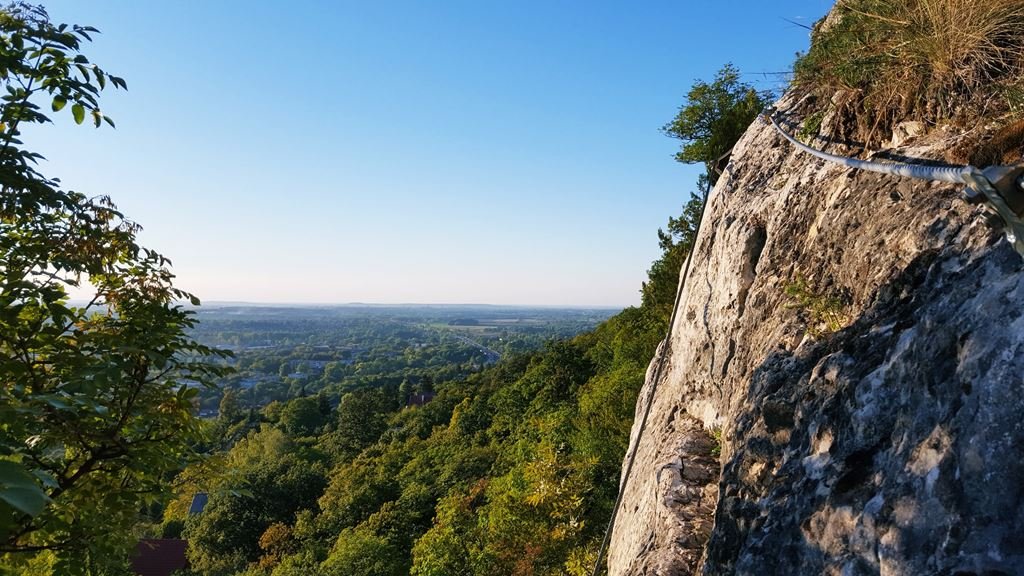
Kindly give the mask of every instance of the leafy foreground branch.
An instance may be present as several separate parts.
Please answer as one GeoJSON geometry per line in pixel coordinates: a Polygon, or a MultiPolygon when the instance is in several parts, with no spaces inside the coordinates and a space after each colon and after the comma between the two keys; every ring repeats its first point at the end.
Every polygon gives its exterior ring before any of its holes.
{"type": "Polygon", "coordinates": [[[109,85],[124,90],[126,83],[91,63],[79,50],[97,31],[91,27],[54,25],[43,9],[18,3],[0,10],[0,75],[4,88],[0,106],[0,460],[0,566],[31,574],[94,574],[123,563],[139,508],[161,499],[167,478],[195,457],[191,447],[201,436],[199,421],[191,414],[195,387],[209,384],[224,371],[206,359],[227,354],[198,344],[186,334],[196,320],[179,302],[198,300],[173,286],[167,259],[136,244],[137,225],[127,220],[106,196],[92,198],[64,189],[36,169],[41,156],[24,146],[20,136],[25,125],[50,123],[44,108],[56,113],[68,109],[75,123],[114,124],[99,110],[99,93],[109,85]],[[82,307],[69,304],[68,288],[93,285],[94,297],[82,307]]]}

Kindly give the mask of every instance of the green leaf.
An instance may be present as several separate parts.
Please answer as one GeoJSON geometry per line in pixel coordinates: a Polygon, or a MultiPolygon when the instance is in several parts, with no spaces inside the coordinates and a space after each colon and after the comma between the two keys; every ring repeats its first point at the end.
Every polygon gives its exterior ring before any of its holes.
{"type": "Polygon", "coordinates": [[[21,512],[34,516],[40,513],[49,499],[30,474],[20,464],[7,460],[0,460],[0,499],[21,512]]]}
{"type": "Polygon", "coordinates": [[[22,512],[31,516],[35,516],[41,513],[47,502],[49,500],[45,493],[36,486],[30,487],[16,487],[0,489],[0,500],[4,501],[12,507],[22,512]]]}
{"type": "Polygon", "coordinates": [[[52,104],[52,110],[55,112],[59,111],[65,107],[67,100],[62,96],[58,95],[54,97],[52,104]]]}
{"type": "Polygon", "coordinates": [[[9,487],[27,487],[36,486],[32,477],[24,467],[17,463],[9,460],[0,460],[0,484],[9,487]]]}
{"type": "Polygon", "coordinates": [[[85,116],[85,109],[83,105],[77,103],[72,106],[72,113],[74,117],[76,124],[82,124],[84,120],[85,116]]]}
{"type": "Polygon", "coordinates": [[[44,471],[40,470],[33,471],[34,476],[40,480],[45,487],[50,488],[57,488],[59,485],[55,477],[48,473],[44,471]]]}
{"type": "Polygon", "coordinates": [[[46,398],[46,402],[51,406],[59,410],[70,410],[72,406],[57,397],[51,396],[46,398]]]}

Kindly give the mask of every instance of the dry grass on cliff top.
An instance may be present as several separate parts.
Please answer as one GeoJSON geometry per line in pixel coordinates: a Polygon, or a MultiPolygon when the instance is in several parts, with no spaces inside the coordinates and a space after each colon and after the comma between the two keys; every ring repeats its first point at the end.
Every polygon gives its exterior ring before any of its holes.
{"type": "Polygon", "coordinates": [[[944,119],[971,120],[1007,115],[1024,116],[1024,0],[839,0],[831,15],[814,29],[811,48],[795,65],[796,86],[830,97],[838,90],[847,90],[867,128],[877,136],[887,132],[897,122],[911,118],[933,123],[944,119]]]}

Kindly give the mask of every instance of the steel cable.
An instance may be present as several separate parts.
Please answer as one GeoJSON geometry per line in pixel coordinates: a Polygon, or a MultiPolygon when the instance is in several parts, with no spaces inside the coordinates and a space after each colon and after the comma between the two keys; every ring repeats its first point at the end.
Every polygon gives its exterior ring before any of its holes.
{"type": "Polygon", "coordinates": [[[958,184],[967,184],[966,174],[975,174],[978,170],[972,166],[931,166],[911,164],[898,162],[888,163],[873,162],[835,155],[813,148],[802,143],[785,131],[772,116],[768,116],[769,121],[781,135],[799,149],[818,158],[849,167],[883,174],[958,184]]]}

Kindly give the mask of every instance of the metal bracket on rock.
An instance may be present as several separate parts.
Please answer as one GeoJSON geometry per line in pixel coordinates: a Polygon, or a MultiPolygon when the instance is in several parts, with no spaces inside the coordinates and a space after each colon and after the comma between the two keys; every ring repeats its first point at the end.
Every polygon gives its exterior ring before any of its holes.
{"type": "Polygon", "coordinates": [[[1024,256],[1024,186],[1024,164],[1015,166],[994,166],[964,174],[967,186],[965,194],[969,201],[983,201],[1003,220],[1006,239],[1023,258],[1024,256]]]}

